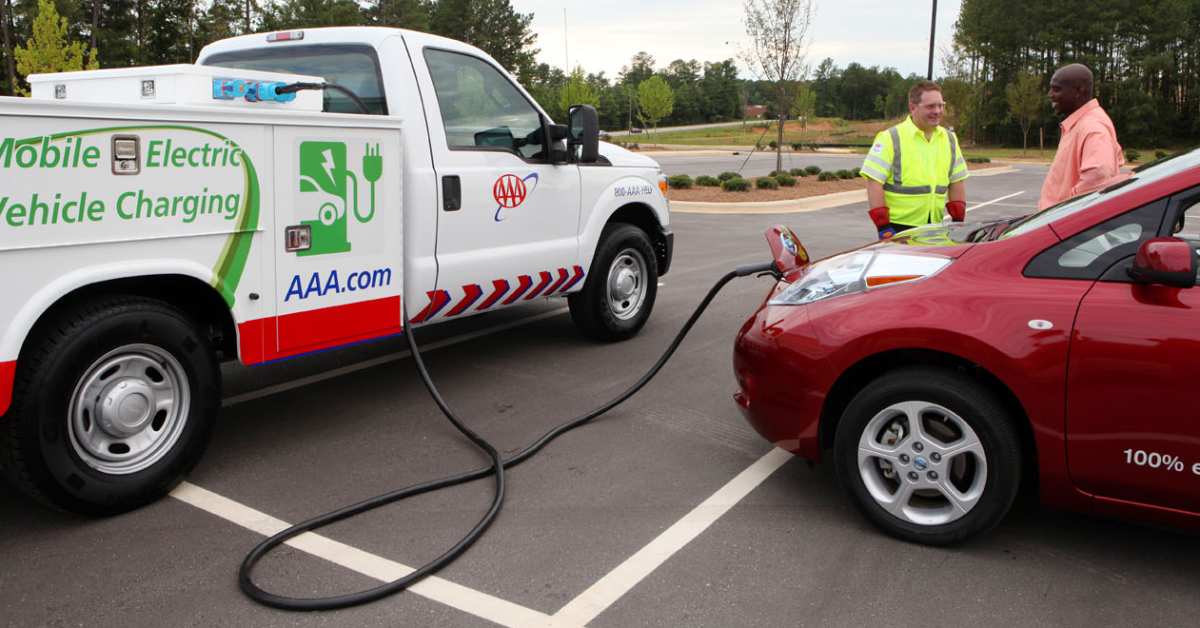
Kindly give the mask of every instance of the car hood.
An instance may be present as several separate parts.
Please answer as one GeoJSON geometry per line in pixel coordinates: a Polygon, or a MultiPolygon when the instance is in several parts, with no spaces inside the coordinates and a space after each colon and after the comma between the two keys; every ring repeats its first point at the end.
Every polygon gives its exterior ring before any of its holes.
{"type": "Polygon", "coordinates": [[[659,169],[658,163],[648,157],[634,153],[628,150],[607,142],[600,142],[599,147],[599,151],[602,156],[608,159],[613,166],[624,167],[650,168],[659,169]]]}
{"type": "Polygon", "coordinates": [[[954,258],[972,247],[972,243],[965,241],[968,235],[979,228],[980,223],[971,222],[969,223],[939,223],[927,225],[904,231],[897,234],[891,239],[875,243],[876,246],[935,247],[942,248],[937,252],[954,258]]]}

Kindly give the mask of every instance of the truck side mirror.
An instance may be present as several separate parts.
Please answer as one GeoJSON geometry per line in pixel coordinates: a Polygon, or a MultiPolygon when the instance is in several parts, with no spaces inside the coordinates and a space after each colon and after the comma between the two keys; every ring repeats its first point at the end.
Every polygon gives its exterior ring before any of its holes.
{"type": "Polygon", "coordinates": [[[588,105],[577,105],[570,107],[568,116],[569,138],[569,153],[573,155],[577,163],[595,163],[599,157],[599,128],[598,115],[595,109],[588,105]]]}
{"type": "Polygon", "coordinates": [[[1159,284],[1177,288],[1191,288],[1196,285],[1198,262],[1198,256],[1192,244],[1178,238],[1170,237],[1161,237],[1148,239],[1140,245],[1131,267],[1127,268],[1127,274],[1138,283],[1159,284]]]}

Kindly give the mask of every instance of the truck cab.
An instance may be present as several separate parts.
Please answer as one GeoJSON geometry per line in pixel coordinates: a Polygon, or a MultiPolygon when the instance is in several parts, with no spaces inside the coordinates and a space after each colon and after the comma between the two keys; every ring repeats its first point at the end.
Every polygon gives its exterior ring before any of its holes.
{"type": "MultiPolygon", "coordinates": [[[[598,128],[594,122],[585,134],[582,108],[571,125],[581,140],[571,155],[566,146],[567,127],[555,124],[530,95],[497,63],[473,46],[429,34],[388,28],[347,27],[248,35],[220,41],[203,48],[197,64],[318,76],[356,92],[373,114],[402,118],[405,299],[412,324],[465,316],[545,296],[570,295],[572,317],[585,334],[605,342],[632,337],[650,315],[659,277],[669,270],[672,243],[662,170],[650,159],[609,144],[597,146],[598,128]],[[602,243],[621,250],[606,253],[597,269],[591,266],[602,243]],[[623,226],[628,226],[618,244],[600,242],[623,226]],[[637,250],[642,235],[651,250],[637,250]]],[[[356,113],[356,105],[341,92],[325,90],[326,111],[356,113]]]]}

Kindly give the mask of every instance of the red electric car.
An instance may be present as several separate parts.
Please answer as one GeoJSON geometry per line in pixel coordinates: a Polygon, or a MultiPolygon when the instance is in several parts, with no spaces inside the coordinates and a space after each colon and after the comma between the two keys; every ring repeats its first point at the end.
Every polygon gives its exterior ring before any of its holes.
{"type": "Polygon", "coordinates": [[[812,461],[831,456],[848,495],[872,522],[898,538],[933,544],[953,542],[987,530],[1002,520],[1023,483],[1037,490],[1044,505],[1200,530],[1200,377],[1200,289],[1196,289],[1200,222],[1200,147],[1140,167],[1104,190],[1080,196],[1038,213],[1009,220],[930,226],[904,232],[892,238],[810,264],[795,235],[780,226],[767,232],[783,278],[738,333],[735,348],[736,401],[749,423],[771,443],[812,461]]]}

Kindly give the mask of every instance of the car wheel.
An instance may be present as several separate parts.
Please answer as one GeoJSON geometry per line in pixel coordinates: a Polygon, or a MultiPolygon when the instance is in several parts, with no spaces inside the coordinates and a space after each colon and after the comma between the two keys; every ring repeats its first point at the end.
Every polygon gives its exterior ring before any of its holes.
{"type": "Polygon", "coordinates": [[[650,240],[642,230],[632,225],[612,222],[602,232],[588,276],[581,291],[573,294],[568,299],[572,318],[578,329],[589,337],[606,342],[625,340],[637,334],[649,317],[656,298],[658,274],[657,263],[650,240]]]}
{"type": "Polygon", "coordinates": [[[836,433],[835,454],[838,477],[852,500],[870,520],[889,534],[905,540],[929,544],[944,544],[958,541],[992,528],[1005,516],[1015,497],[1020,482],[1021,462],[1017,435],[1004,407],[988,389],[957,371],[936,367],[908,367],[879,377],[855,396],[843,414],[836,433]]]}
{"type": "Polygon", "coordinates": [[[219,403],[219,377],[214,351],[194,321],[179,309],[155,300],[127,297],[97,301],[73,311],[44,330],[33,348],[21,354],[14,398],[0,434],[0,459],[7,474],[27,495],[55,507],[84,514],[116,514],[154,501],[169,492],[198,461],[210,437],[219,403]]]}

